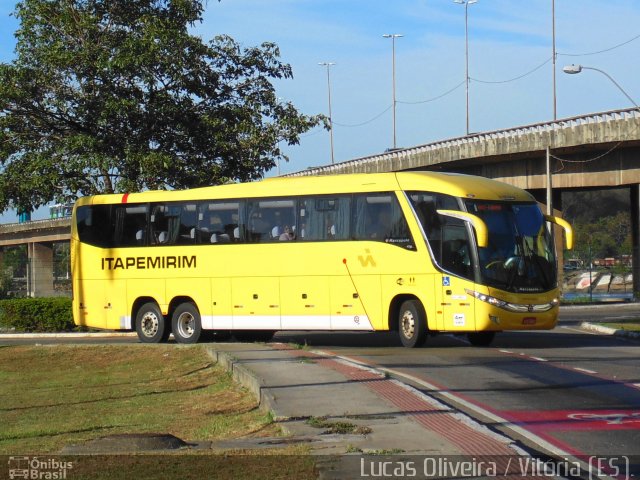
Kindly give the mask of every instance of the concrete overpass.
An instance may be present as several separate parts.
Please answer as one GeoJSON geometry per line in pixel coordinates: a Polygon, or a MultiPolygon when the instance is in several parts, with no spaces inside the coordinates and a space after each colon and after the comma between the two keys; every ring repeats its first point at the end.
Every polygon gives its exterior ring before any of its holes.
{"type": "Polygon", "coordinates": [[[579,116],[559,120],[464,136],[396,150],[334,164],[312,168],[293,174],[289,176],[398,171],[403,170],[436,170],[455,171],[479,175],[504,181],[528,190],[546,189],[546,149],[550,149],[554,187],[567,188],[601,187],[640,184],[640,111],[636,109],[625,109],[579,116]]]}
{"type": "Polygon", "coordinates": [[[63,218],[42,220],[0,225],[0,265],[4,247],[23,245],[27,246],[28,261],[26,274],[27,280],[27,295],[36,297],[54,296],[53,257],[53,242],[68,242],[70,238],[71,218],[63,218]]]}

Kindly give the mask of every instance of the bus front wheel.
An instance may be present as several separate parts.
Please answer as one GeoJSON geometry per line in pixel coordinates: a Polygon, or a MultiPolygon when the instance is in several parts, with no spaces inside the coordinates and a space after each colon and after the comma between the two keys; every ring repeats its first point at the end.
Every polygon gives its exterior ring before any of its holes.
{"type": "Polygon", "coordinates": [[[405,347],[414,348],[423,345],[426,340],[427,334],[427,325],[426,316],[421,304],[416,300],[406,300],[401,305],[398,318],[398,329],[401,342],[405,347]]]}
{"type": "Polygon", "coordinates": [[[179,343],[190,344],[197,343],[202,333],[201,318],[197,308],[193,303],[189,302],[180,304],[173,313],[172,318],[172,330],[175,340],[179,343]]]}
{"type": "Polygon", "coordinates": [[[165,318],[156,303],[148,302],[141,306],[136,315],[136,330],[139,340],[144,343],[159,343],[167,340],[170,332],[166,325],[165,318]]]}

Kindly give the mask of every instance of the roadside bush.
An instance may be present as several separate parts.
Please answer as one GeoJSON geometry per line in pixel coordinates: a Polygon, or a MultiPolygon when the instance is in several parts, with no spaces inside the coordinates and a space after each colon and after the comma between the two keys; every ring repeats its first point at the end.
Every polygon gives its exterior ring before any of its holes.
{"type": "Polygon", "coordinates": [[[49,298],[27,298],[0,300],[0,326],[4,328],[13,328],[17,331],[32,332],[54,332],[74,330],[75,326],[73,321],[71,299],[63,297],[53,297],[49,298]]]}

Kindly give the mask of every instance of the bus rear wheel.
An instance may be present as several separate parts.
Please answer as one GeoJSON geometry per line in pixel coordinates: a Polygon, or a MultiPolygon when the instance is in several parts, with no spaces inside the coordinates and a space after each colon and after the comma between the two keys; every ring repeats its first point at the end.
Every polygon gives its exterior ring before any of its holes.
{"type": "Polygon", "coordinates": [[[190,344],[197,343],[202,333],[201,319],[200,314],[196,306],[190,302],[179,304],[172,315],[172,330],[175,340],[179,343],[190,344]]]}
{"type": "Polygon", "coordinates": [[[417,300],[406,300],[401,305],[398,317],[398,329],[401,342],[405,347],[412,348],[419,347],[425,343],[427,336],[427,322],[423,307],[417,300]]]}
{"type": "Polygon", "coordinates": [[[141,306],[136,315],[136,330],[139,340],[144,343],[159,343],[167,340],[170,332],[166,324],[164,316],[155,302],[148,302],[141,306]]]}
{"type": "Polygon", "coordinates": [[[475,346],[484,347],[489,346],[492,342],[495,336],[496,332],[492,331],[484,331],[480,332],[471,332],[467,334],[468,340],[471,345],[475,346]]]}

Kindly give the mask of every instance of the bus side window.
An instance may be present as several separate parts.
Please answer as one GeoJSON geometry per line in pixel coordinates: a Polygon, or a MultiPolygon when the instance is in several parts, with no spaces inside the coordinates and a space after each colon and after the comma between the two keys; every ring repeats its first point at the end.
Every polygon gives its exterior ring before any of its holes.
{"type": "Polygon", "coordinates": [[[111,215],[112,205],[96,205],[92,206],[86,206],[78,207],[76,214],[76,224],[79,237],[82,242],[92,245],[102,247],[109,247],[113,246],[113,227],[111,215]]]}
{"type": "Polygon", "coordinates": [[[151,227],[151,234],[150,239],[152,245],[173,245],[180,243],[181,225],[181,218],[183,215],[183,204],[179,203],[173,203],[171,204],[157,204],[152,206],[150,221],[151,227]]]}
{"type": "Polygon", "coordinates": [[[117,205],[115,208],[115,224],[114,247],[125,247],[145,245],[147,236],[147,220],[148,204],[128,204],[126,205],[117,205]]]}
{"type": "Polygon", "coordinates": [[[441,264],[444,269],[465,278],[473,278],[473,273],[471,265],[469,240],[466,227],[463,221],[457,219],[447,218],[448,224],[443,227],[442,232],[442,253],[441,264]]]}
{"type": "Polygon", "coordinates": [[[169,227],[168,208],[164,205],[153,205],[152,207],[150,220],[151,228],[150,243],[153,245],[160,244],[160,245],[169,243],[169,227]]]}
{"type": "Polygon", "coordinates": [[[242,219],[243,215],[243,203],[235,201],[223,202],[225,201],[211,201],[200,204],[198,213],[197,226],[191,230],[196,242],[202,244],[215,244],[239,242],[243,241],[244,237],[244,227],[242,219]]]}
{"type": "Polygon", "coordinates": [[[437,213],[438,209],[453,210],[461,210],[456,198],[446,195],[427,192],[411,192],[409,197],[427,237],[435,263],[445,270],[465,278],[473,279],[473,272],[470,255],[470,241],[467,228],[463,220],[442,216],[437,213]]]}
{"type": "Polygon", "coordinates": [[[299,227],[300,231],[298,236],[301,240],[310,241],[339,240],[346,240],[349,238],[350,226],[350,208],[351,200],[350,196],[340,196],[332,197],[325,196],[321,197],[306,197],[300,201],[299,218],[299,227]]]}
{"type": "Polygon", "coordinates": [[[256,243],[287,241],[295,240],[296,236],[296,201],[293,199],[279,199],[259,199],[253,200],[248,203],[248,231],[248,241],[256,243]]]}
{"type": "Polygon", "coordinates": [[[386,193],[384,194],[363,194],[355,196],[354,215],[354,239],[380,241],[404,247],[411,250],[415,248],[405,217],[394,193],[386,193]]]}
{"type": "Polygon", "coordinates": [[[179,245],[191,245],[195,243],[195,232],[197,224],[197,205],[194,203],[176,204],[179,209],[179,220],[177,228],[178,231],[175,243],[179,245]]]}

